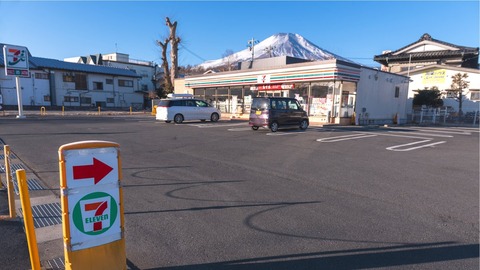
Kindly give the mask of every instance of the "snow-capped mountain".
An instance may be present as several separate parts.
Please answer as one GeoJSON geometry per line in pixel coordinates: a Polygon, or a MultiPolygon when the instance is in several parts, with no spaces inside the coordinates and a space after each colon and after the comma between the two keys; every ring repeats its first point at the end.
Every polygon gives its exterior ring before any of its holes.
{"type": "MultiPolygon", "coordinates": [[[[319,47],[298,34],[288,33],[280,33],[271,36],[255,45],[254,48],[254,58],[258,59],[279,56],[287,56],[311,60],[322,60],[337,59],[350,62],[353,61],[337,55],[319,47]]],[[[235,53],[230,56],[214,60],[209,60],[197,66],[205,69],[209,69],[226,65],[228,62],[233,63],[246,61],[250,61],[252,57],[252,53],[250,47],[235,53]]]]}

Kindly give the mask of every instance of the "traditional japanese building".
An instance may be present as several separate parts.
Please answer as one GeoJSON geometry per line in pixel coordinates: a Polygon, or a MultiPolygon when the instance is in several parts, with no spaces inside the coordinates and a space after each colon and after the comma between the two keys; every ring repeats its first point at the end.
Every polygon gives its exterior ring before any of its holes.
{"type": "Polygon", "coordinates": [[[413,110],[412,105],[413,98],[416,92],[420,90],[436,88],[441,91],[444,102],[444,106],[447,106],[454,110],[458,109],[458,102],[454,97],[452,89],[452,76],[459,73],[467,75],[466,81],[469,83],[469,87],[463,90],[463,106],[462,110],[465,112],[479,110],[480,90],[479,48],[456,45],[454,44],[432,38],[429,34],[423,34],[420,39],[397,50],[393,51],[386,51],[382,54],[374,57],[374,60],[382,65],[380,70],[400,74],[410,78],[407,109],[410,113],[413,110]]]}

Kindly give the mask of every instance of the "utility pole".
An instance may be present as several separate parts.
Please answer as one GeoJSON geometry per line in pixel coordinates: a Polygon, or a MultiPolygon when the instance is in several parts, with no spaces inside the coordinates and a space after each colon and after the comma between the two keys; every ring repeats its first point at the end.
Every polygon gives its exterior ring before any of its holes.
{"type": "Polygon", "coordinates": [[[252,39],[248,41],[248,43],[247,47],[249,47],[249,48],[252,53],[252,58],[251,60],[253,63],[254,59],[254,48],[255,44],[258,44],[258,41],[253,38],[252,39]]]}

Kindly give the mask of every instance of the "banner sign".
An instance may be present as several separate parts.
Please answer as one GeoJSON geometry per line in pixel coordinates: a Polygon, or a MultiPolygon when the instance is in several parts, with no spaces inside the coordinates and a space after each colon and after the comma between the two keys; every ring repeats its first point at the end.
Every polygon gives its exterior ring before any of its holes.
{"type": "Polygon", "coordinates": [[[293,84],[267,84],[265,85],[259,85],[250,87],[250,90],[255,91],[253,90],[264,91],[285,90],[289,90],[294,88],[296,86],[293,84]]]}
{"type": "Polygon", "coordinates": [[[422,83],[425,84],[443,84],[445,83],[446,75],[446,70],[444,69],[439,69],[441,70],[436,70],[423,73],[422,76],[422,83]]]}

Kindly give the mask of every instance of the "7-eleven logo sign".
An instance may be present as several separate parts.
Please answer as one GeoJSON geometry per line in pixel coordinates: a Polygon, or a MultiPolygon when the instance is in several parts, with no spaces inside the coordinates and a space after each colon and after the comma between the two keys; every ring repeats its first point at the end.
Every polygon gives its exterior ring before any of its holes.
{"type": "Polygon", "coordinates": [[[118,209],[117,204],[114,198],[108,194],[103,192],[97,192],[86,195],[75,205],[73,212],[73,221],[76,228],[83,233],[90,235],[96,235],[101,234],[108,230],[114,223],[118,214],[118,209]]]}

